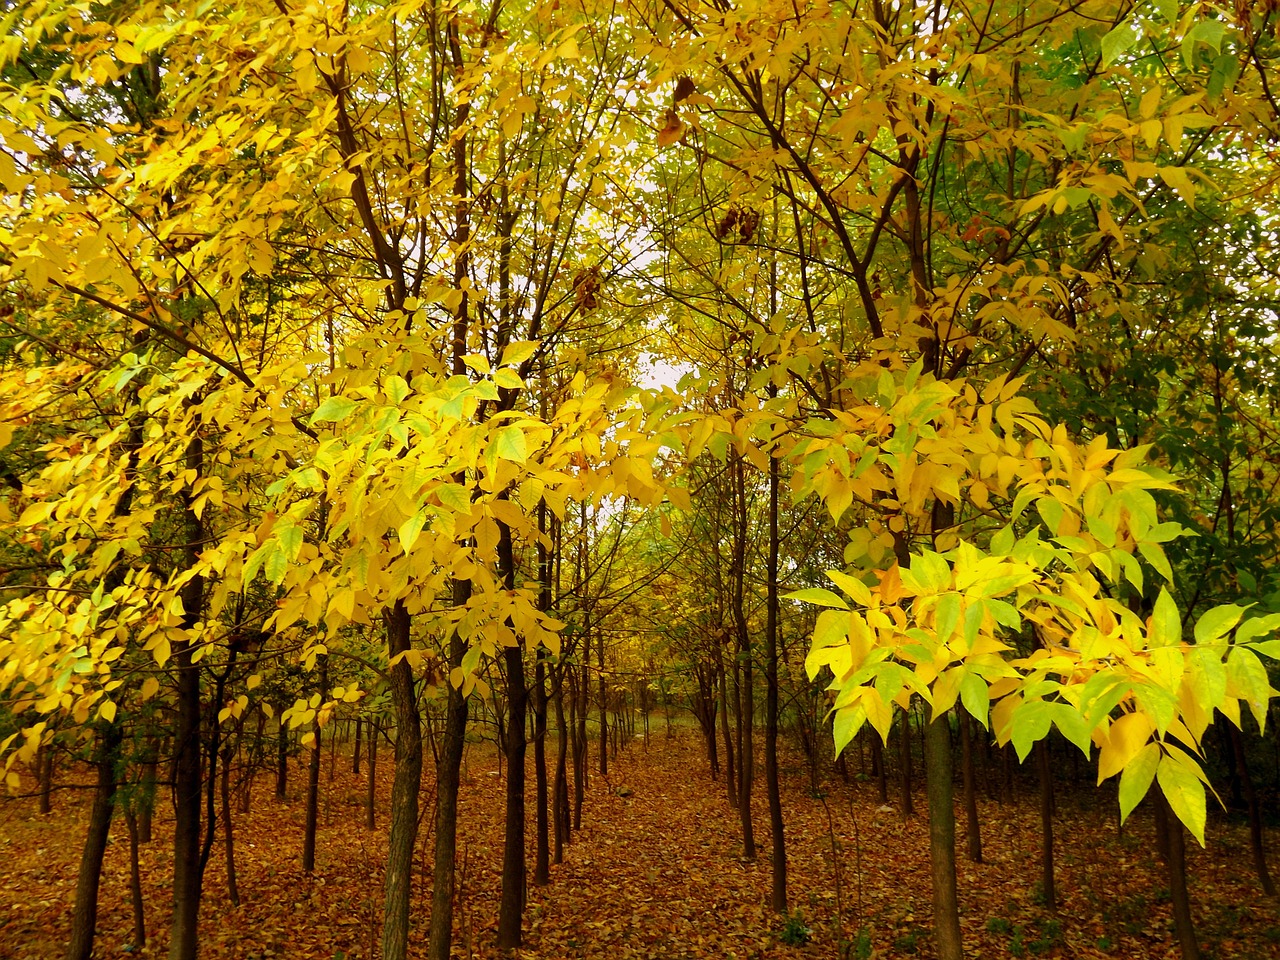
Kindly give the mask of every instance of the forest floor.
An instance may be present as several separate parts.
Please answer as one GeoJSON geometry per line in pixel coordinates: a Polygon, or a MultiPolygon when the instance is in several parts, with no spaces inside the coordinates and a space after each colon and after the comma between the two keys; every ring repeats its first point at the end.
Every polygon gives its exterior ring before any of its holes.
{"type": "MultiPolygon", "coordinates": [[[[647,746],[635,740],[610,765],[608,781],[592,773],[580,831],[546,887],[529,887],[523,959],[594,958],[601,960],[770,960],[867,956],[867,948],[845,952],[862,929],[875,957],[933,957],[926,819],[920,813],[904,821],[896,807],[880,804],[874,782],[824,782],[825,797],[816,797],[802,762],[785,764],[782,780],[794,932],[810,937],[804,946],[783,943],[784,920],[768,910],[770,836],[759,763],[755,812],[758,860],[744,862],[738,823],[720,784],[710,781],[700,739],[685,729],[668,738],[658,715],[647,746]]],[[[966,951],[971,957],[1176,958],[1166,883],[1153,855],[1153,822],[1143,808],[1118,832],[1114,795],[1087,790],[1060,796],[1056,822],[1059,910],[1054,914],[1039,906],[1040,826],[1032,780],[1018,780],[1018,802],[980,801],[985,863],[965,860],[963,817],[958,827],[959,886],[966,951]]],[[[234,824],[240,907],[227,900],[221,836],[208,866],[202,915],[202,960],[365,960],[376,957],[391,764],[380,761],[378,830],[364,828],[364,778],[352,774],[349,754],[332,763],[326,750],[315,874],[300,870],[304,812],[301,766],[293,762],[288,802],[273,799],[271,771],[260,774],[250,808],[234,824]]],[[[0,800],[0,959],[49,960],[62,957],[89,799],[88,790],[60,789],[52,813],[41,817],[32,798],[0,800]]],[[[1188,841],[1190,886],[1201,945],[1210,960],[1280,958],[1280,907],[1262,897],[1252,875],[1246,829],[1221,818],[1211,821],[1207,851],[1188,841]]],[[[491,744],[469,746],[463,781],[458,851],[459,891],[454,957],[493,957],[503,833],[503,784],[491,744]]],[[[132,943],[127,830],[117,817],[107,854],[100,897],[97,958],[166,956],[172,821],[163,811],[156,816],[154,841],[140,850],[149,941],[139,950],[132,943]]],[[[410,956],[424,958],[430,883],[415,884],[410,956]]],[[[427,763],[419,863],[429,866],[432,778],[427,763]]],[[[89,783],[88,770],[62,779],[89,783]]],[[[532,775],[527,793],[532,822],[532,775]]]]}

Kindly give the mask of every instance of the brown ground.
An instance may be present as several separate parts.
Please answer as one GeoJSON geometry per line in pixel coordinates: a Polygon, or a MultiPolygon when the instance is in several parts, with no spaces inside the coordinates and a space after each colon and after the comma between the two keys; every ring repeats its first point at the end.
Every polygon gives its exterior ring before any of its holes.
{"type": "MultiPolygon", "coordinates": [[[[769,837],[762,782],[756,804],[761,860],[743,862],[737,825],[720,786],[709,781],[699,740],[685,730],[668,740],[657,717],[649,747],[635,741],[612,765],[608,784],[593,776],[580,832],[549,886],[528,891],[525,960],[576,958],[675,960],[690,958],[836,958],[860,926],[869,932],[876,957],[932,956],[926,822],[920,815],[904,823],[895,809],[877,806],[874,783],[829,784],[825,804],[812,796],[803,767],[789,765],[783,773],[792,905],[812,932],[808,946],[788,946],[778,940],[784,922],[767,909],[769,837]],[[841,893],[837,894],[828,812],[834,824],[841,893]]],[[[1175,958],[1166,886],[1151,857],[1152,822],[1139,810],[1118,836],[1113,799],[1091,794],[1080,803],[1062,799],[1057,823],[1060,911],[1052,916],[1035,904],[1039,867],[1038,815],[1027,780],[1014,807],[986,799],[980,804],[987,863],[961,862],[960,888],[966,948],[972,957],[1033,956],[1175,958]]],[[[369,834],[364,826],[362,778],[351,776],[349,758],[339,757],[333,781],[323,781],[317,872],[309,878],[299,868],[304,807],[296,795],[304,774],[295,763],[289,803],[272,799],[269,773],[261,775],[249,813],[235,823],[241,907],[228,903],[220,839],[206,876],[201,957],[207,960],[364,960],[376,955],[390,769],[381,765],[379,830],[369,834]]],[[[62,955],[88,799],[87,791],[60,790],[51,815],[41,817],[33,799],[0,800],[0,959],[51,960],[62,955]]],[[[1261,896],[1252,878],[1246,834],[1239,825],[1211,822],[1208,852],[1189,843],[1192,894],[1205,955],[1218,960],[1280,958],[1280,910],[1261,896]]],[[[490,747],[470,746],[465,770],[458,858],[461,889],[454,957],[492,957],[499,885],[503,788],[490,747]]],[[[114,825],[101,894],[97,957],[163,957],[167,949],[170,821],[158,814],[154,842],[142,850],[149,943],[135,950],[128,892],[128,840],[123,821],[114,825]]],[[[410,956],[424,957],[426,884],[416,889],[410,956]]],[[[63,782],[89,782],[88,772],[61,772],[63,782]]],[[[429,776],[423,792],[429,822],[431,791],[429,776]]],[[[419,844],[429,865],[429,835],[419,844]]]]}

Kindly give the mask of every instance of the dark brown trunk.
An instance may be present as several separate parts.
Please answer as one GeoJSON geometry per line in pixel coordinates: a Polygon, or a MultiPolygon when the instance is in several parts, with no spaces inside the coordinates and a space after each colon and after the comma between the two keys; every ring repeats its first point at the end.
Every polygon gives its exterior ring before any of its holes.
{"type": "Polygon", "coordinates": [[[971,718],[968,711],[960,704],[957,709],[959,715],[962,752],[963,799],[966,812],[966,827],[968,846],[968,856],[972,862],[982,863],[982,845],[977,807],[976,792],[972,745],[971,718]]]}
{"type": "Polygon", "coordinates": [[[549,883],[550,842],[548,784],[548,777],[546,759],[547,703],[545,651],[539,647],[535,668],[533,702],[533,733],[535,780],[535,863],[533,883],[539,886],[549,883]]]}
{"type": "Polygon", "coordinates": [[[1242,734],[1234,725],[1228,723],[1222,725],[1228,729],[1249,817],[1251,850],[1256,874],[1265,896],[1272,897],[1276,896],[1276,889],[1270,876],[1266,859],[1259,800],[1249,767],[1242,734]]]}
{"type": "Polygon", "coordinates": [[[188,641],[180,640],[175,643],[173,658],[177,674],[177,726],[174,739],[174,797],[175,803],[173,908],[169,958],[173,960],[195,960],[198,954],[198,915],[202,889],[201,852],[201,793],[200,694],[198,668],[192,661],[194,651],[188,641]]]}
{"type": "MultiPolygon", "coordinates": [[[[277,736],[277,745],[275,793],[275,799],[279,802],[285,802],[287,798],[287,785],[289,738],[289,731],[284,723],[280,723],[277,736]]],[[[282,708],[277,708],[277,716],[282,712],[282,708]]]]}
{"type": "Polygon", "coordinates": [[[928,804],[935,941],[939,960],[963,960],[963,949],[958,910],[955,852],[955,823],[952,780],[953,776],[950,731],[947,716],[943,715],[925,726],[926,755],[926,783],[928,804]]]}
{"type": "Polygon", "coordinates": [[[1035,746],[1039,771],[1040,805],[1043,850],[1042,863],[1041,895],[1045,909],[1057,910],[1054,856],[1053,802],[1053,779],[1047,740],[1041,740],[1035,746]]]}
{"type": "MultiPolygon", "coordinates": [[[[396,729],[393,783],[386,869],[382,945],[383,960],[405,960],[408,943],[413,859],[418,827],[418,809],[422,767],[421,725],[414,685],[414,673],[407,658],[401,656],[390,669],[391,690],[396,719],[396,729]]],[[[411,618],[403,601],[399,601],[384,614],[389,658],[394,658],[411,649],[411,618]]]]}
{"type": "Polygon", "coordinates": [[[102,865],[108,840],[115,803],[116,787],[115,768],[122,739],[121,729],[115,722],[97,723],[95,756],[96,782],[86,837],[80,864],[71,919],[70,937],[66,954],[67,960],[88,960],[93,953],[102,865]]]}
{"type": "Polygon", "coordinates": [[[367,778],[365,803],[366,821],[366,830],[373,831],[376,826],[376,770],[378,741],[380,737],[380,729],[376,721],[370,720],[367,726],[367,736],[368,746],[367,751],[366,774],[367,778]]]}
{"type": "Polygon", "coordinates": [[[323,731],[316,723],[313,742],[309,748],[307,790],[305,812],[304,841],[302,856],[302,869],[309,874],[314,872],[318,815],[319,788],[321,767],[323,731]]]}
{"type": "Polygon", "coordinates": [[[44,814],[51,813],[51,797],[54,765],[53,746],[50,741],[41,745],[37,754],[37,768],[39,780],[39,813],[44,814]]]}
{"type": "Polygon", "coordinates": [[[899,773],[900,805],[903,818],[914,815],[912,791],[912,762],[910,710],[902,710],[899,727],[899,773]]]}
{"type": "MultiPolygon", "coordinates": [[[[440,759],[436,771],[436,812],[434,846],[432,903],[428,950],[429,960],[449,960],[452,932],[457,824],[457,804],[468,714],[468,701],[459,688],[449,683],[445,723],[441,741],[440,759]]],[[[449,666],[451,670],[460,668],[467,649],[467,643],[460,633],[454,630],[449,643],[449,666]]],[[[453,605],[459,607],[465,605],[472,594],[470,581],[456,580],[453,584],[453,605]]]]}
{"type": "Polygon", "coordinates": [[[873,765],[877,779],[878,795],[879,802],[883,805],[888,804],[888,782],[884,745],[878,733],[874,733],[871,738],[873,765]]]}
{"type": "Polygon", "coordinates": [[[497,935],[499,950],[512,950],[522,945],[522,918],[526,872],[525,849],[525,764],[526,743],[525,726],[528,693],[524,676],[522,647],[512,646],[504,650],[510,718],[507,727],[507,758],[508,766],[503,864],[497,935]]]}
{"type": "Polygon", "coordinates": [[[238,889],[234,849],[233,827],[231,809],[231,794],[230,769],[234,751],[234,747],[228,746],[223,752],[221,774],[221,817],[223,825],[223,833],[225,864],[228,896],[233,905],[239,906],[240,900],[238,889]]]}
{"type": "Polygon", "coordinates": [[[599,746],[598,769],[602,777],[608,774],[609,724],[607,707],[608,699],[608,694],[605,670],[605,636],[601,631],[597,644],[597,665],[599,712],[599,746]]]}
{"type": "Polygon", "coordinates": [[[771,831],[771,908],[784,916],[788,911],[787,880],[787,863],[783,815],[781,804],[777,750],[779,705],[778,662],[779,599],[778,594],[779,532],[778,525],[779,465],[777,457],[771,455],[769,463],[769,534],[766,564],[766,709],[765,732],[765,772],[771,831]]]}
{"type": "Polygon", "coordinates": [[[145,912],[140,871],[139,852],[140,837],[138,819],[135,813],[126,806],[123,812],[128,830],[130,846],[130,897],[133,915],[133,952],[139,952],[146,944],[147,936],[146,931],[145,912]]]}
{"type": "Polygon", "coordinates": [[[738,793],[734,744],[731,736],[730,719],[731,714],[726,671],[723,661],[723,634],[717,641],[718,692],[720,702],[721,732],[724,743],[724,749],[726,780],[726,790],[729,801],[736,807],[738,793]]]}
{"type": "Polygon", "coordinates": [[[362,719],[358,717],[355,720],[354,743],[353,752],[352,771],[353,775],[359,775],[360,770],[362,739],[362,719]]]}
{"type": "Polygon", "coordinates": [[[553,669],[553,699],[555,704],[557,735],[557,752],[552,794],[552,815],[554,824],[552,861],[557,865],[563,862],[564,847],[569,840],[569,809],[567,767],[569,747],[569,734],[563,702],[565,667],[561,665],[553,669]]]}
{"type": "Polygon", "coordinates": [[[1158,841],[1166,853],[1165,859],[1174,924],[1183,960],[1200,960],[1200,952],[1191,914],[1186,872],[1184,831],[1181,821],[1172,813],[1163,794],[1158,786],[1153,789],[1158,835],[1164,834],[1158,841]]]}

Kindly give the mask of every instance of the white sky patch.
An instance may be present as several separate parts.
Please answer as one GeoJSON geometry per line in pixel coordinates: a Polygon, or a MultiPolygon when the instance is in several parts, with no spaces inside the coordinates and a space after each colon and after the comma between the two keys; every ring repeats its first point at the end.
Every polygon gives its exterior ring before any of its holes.
{"type": "Polygon", "coordinates": [[[685,376],[696,372],[695,366],[685,362],[675,362],[647,353],[642,353],[639,358],[639,364],[635,381],[637,385],[648,388],[659,389],[665,386],[676,389],[681,379],[685,376]]]}

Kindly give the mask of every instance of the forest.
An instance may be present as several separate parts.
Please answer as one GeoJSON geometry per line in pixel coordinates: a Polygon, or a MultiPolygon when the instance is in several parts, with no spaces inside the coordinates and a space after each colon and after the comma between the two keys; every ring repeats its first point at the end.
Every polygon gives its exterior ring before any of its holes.
{"type": "Polygon", "coordinates": [[[1267,859],[1280,825],[1280,746],[1272,682],[1280,665],[1280,3],[1103,0],[0,0],[0,956],[19,958],[647,958],[1275,957],[1280,914],[1267,859]]]}

